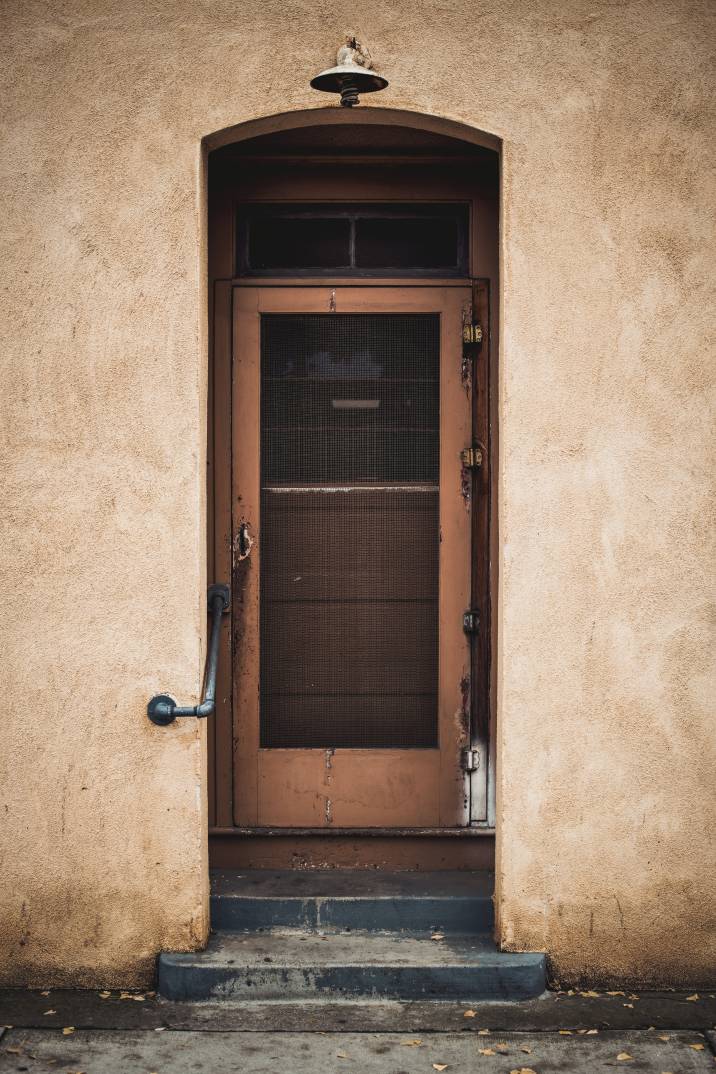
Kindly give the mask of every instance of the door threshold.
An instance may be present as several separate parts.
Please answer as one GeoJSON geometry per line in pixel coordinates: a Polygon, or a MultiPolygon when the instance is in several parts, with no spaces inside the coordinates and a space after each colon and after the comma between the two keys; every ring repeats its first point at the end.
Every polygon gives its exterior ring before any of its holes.
{"type": "Polygon", "coordinates": [[[313,828],[287,827],[211,827],[208,833],[213,836],[270,837],[289,837],[332,836],[345,838],[374,836],[379,837],[448,837],[459,838],[494,837],[496,829],[489,827],[466,827],[458,828],[428,827],[398,827],[342,828],[337,827],[313,828]]]}

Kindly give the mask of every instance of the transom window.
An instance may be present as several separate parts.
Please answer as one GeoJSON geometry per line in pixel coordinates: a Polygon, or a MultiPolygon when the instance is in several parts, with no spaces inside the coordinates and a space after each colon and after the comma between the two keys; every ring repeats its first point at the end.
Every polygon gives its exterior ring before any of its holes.
{"type": "Polygon", "coordinates": [[[236,251],[237,276],[289,275],[400,276],[468,276],[468,205],[462,204],[304,204],[268,204],[239,206],[236,251]]]}

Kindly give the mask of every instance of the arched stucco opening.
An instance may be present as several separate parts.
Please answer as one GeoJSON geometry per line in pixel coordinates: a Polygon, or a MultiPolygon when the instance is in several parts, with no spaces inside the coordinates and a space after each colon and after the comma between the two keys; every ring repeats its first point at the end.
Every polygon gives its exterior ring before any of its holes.
{"type": "MultiPolygon", "coordinates": [[[[350,111],[333,107],[268,116],[219,131],[204,139],[208,197],[210,339],[214,364],[217,345],[230,348],[231,318],[227,288],[245,285],[235,255],[237,201],[329,201],[415,201],[461,200],[470,201],[469,262],[463,283],[483,284],[485,333],[480,362],[487,426],[479,439],[485,451],[485,477],[474,502],[483,513],[479,535],[481,564],[473,567],[481,597],[471,601],[481,620],[472,664],[462,680],[464,698],[470,695],[464,681],[471,677],[473,694],[462,711],[465,726],[473,724],[464,745],[479,752],[477,779],[469,773],[463,778],[485,781],[474,797],[473,813],[466,814],[462,841],[455,840],[453,825],[400,825],[395,837],[431,862],[455,864],[458,841],[467,864],[492,865],[495,821],[495,620],[491,595],[496,589],[497,510],[496,483],[488,477],[497,460],[496,370],[497,366],[499,294],[499,138],[451,120],[400,110],[371,107],[350,111]]],[[[242,867],[259,862],[280,865],[281,834],[237,819],[235,782],[230,771],[236,755],[235,724],[228,708],[210,732],[210,827],[215,864],[225,865],[231,857],[227,848],[240,840],[255,849],[242,858],[242,867]]],[[[305,854],[308,840],[337,865],[341,857],[334,848],[328,853],[325,837],[306,824],[295,826],[290,837],[305,854]]],[[[220,544],[232,530],[230,520],[209,530],[209,574],[218,578],[217,566],[222,555],[220,544]]],[[[216,428],[231,426],[230,414],[214,415],[210,437],[210,471],[215,477],[222,469],[217,463],[216,428]]],[[[223,504],[230,515],[230,493],[210,487],[209,505],[223,504]]],[[[230,391],[231,373],[217,374],[215,363],[211,382],[214,399],[223,374],[225,392],[230,391]]],[[[234,666],[230,640],[222,662],[224,670],[234,666]]],[[[231,694],[231,684],[226,680],[223,694],[231,694]]],[[[389,841],[388,824],[380,837],[389,841]]],[[[336,849],[339,841],[332,835],[331,846],[336,849]]]]}
{"type": "Polygon", "coordinates": [[[265,135],[319,126],[373,127],[382,125],[428,132],[456,141],[479,146],[499,152],[501,147],[501,140],[493,134],[460,122],[424,113],[370,106],[349,110],[338,108],[319,108],[275,114],[250,120],[206,135],[203,141],[205,151],[209,153],[228,145],[265,135]]]}

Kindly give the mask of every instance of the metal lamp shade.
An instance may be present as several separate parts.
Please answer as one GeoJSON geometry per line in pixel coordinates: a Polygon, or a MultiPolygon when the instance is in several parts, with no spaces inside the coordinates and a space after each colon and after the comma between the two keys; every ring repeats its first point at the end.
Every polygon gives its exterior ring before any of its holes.
{"type": "Polygon", "coordinates": [[[343,64],[324,71],[313,78],[310,84],[312,88],[322,91],[341,94],[341,105],[351,107],[358,104],[358,94],[380,91],[388,86],[388,80],[371,70],[361,67],[356,64],[343,64]]]}

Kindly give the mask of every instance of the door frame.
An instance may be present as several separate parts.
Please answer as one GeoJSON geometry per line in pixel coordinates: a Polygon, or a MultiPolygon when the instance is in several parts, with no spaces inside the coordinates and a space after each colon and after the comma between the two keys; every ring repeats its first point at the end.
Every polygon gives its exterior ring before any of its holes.
{"type": "MultiPolygon", "coordinates": [[[[211,397],[212,406],[210,474],[213,470],[211,505],[213,513],[211,560],[214,576],[232,579],[235,555],[232,510],[232,410],[234,330],[233,296],[235,291],[248,288],[265,290],[349,289],[388,288],[409,291],[431,289],[472,289],[474,311],[483,326],[484,342],[471,367],[463,366],[463,383],[473,400],[473,440],[486,448],[483,466],[462,474],[472,506],[472,542],[471,565],[472,605],[480,609],[480,629],[473,639],[470,676],[471,744],[487,768],[487,779],[478,771],[470,780],[470,814],[467,823],[450,829],[492,833],[494,822],[489,809],[495,770],[490,757],[491,748],[489,695],[491,587],[490,582],[490,555],[476,555],[476,547],[490,548],[491,500],[490,496],[489,343],[489,281],[466,279],[431,280],[337,278],[333,279],[270,280],[236,279],[215,283],[214,358],[211,397]]],[[[216,744],[213,769],[216,792],[214,823],[210,827],[210,835],[283,832],[327,834],[325,829],[293,828],[262,828],[234,823],[234,752],[235,748],[232,673],[237,642],[232,614],[227,616],[222,626],[215,724],[216,744]]],[[[332,832],[369,832],[438,834],[446,832],[449,826],[428,828],[342,829],[333,827],[332,832]]]]}
{"type": "MultiPolygon", "coordinates": [[[[231,734],[230,623],[224,622],[216,722],[208,728],[210,848],[215,865],[227,866],[236,860],[236,847],[244,846],[241,866],[261,863],[273,868],[290,859],[317,862],[376,861],[382,851],[366,850],[360,836],[370,834],[373,846],[393,847],[393,855],[403,855],[407,867],[447,868],[491,865],[495,832],[497,663],[495,659],[498,547],[497,481],[498,431],[497,367],[499,320],[499,181],[490,187],[466,149],[466,156],[443,159],[439,154],[414,160],[412,150],[387,156],[381,149],[346,159],[344,154],[323,159],[291,149],[291,169],[275,157],[263,155],[263,146],[257,155],[252,149],[209,177],[209,335],[210,351],[207,522],[209,579],[230,577],[225,553],[230,543],[230,496],[214,478],[223,468],[215,446],[230,434],[231,345],[231,288],[252,285],[259,281],[236,278],[232,249],[237,206],[248,201],[463,201],[470,205],[470,279],[362,278],[361,286],[474,286],[474,305],[485,331],[482,347],[474,381],[485,403],[483,428],[475,436],[485,444],[487,465],[474,475],[475,527],[490,549],[481,578],[476,571],[474,601],[481,609],[480,633],[475,644],[473,683],[481,686],[473,701],[473,732],[488,766],[487,798],[473,814],[470,828],[426,829],[350,830],[351,842],[343,844],[341,829],[333,828],[328,839],[305,831],[243,829],[233,825],[231,810],[233,768],[231,734]],[[466,845],[464,836],[471,845],[457,857],[448,846],[466,845]],[[247,858],[248,836],[253,851],[247,858]],[[277,845],[287,848],[274,854],[277,845]]],[[[458,143],[484,146],[499,155],[500,139],[440,119],[375,108],[358,120],[367,127],[382,124],[437,133],[458,143]]],[[[261,120],[214,136],[204,144],[209,151],[220,146],[230,149],[258,134],[325,126],[345,126],[349,121],[335,109],[261,120]]],[[[262,286],[291,286],[299,282],[294,278],[261,279],[262,286]]],[[[326,278],[303,278],[300,285],[326,285],[326,278]]],[[[355,277],[334,282],[356,284],[355,277]]]]}

